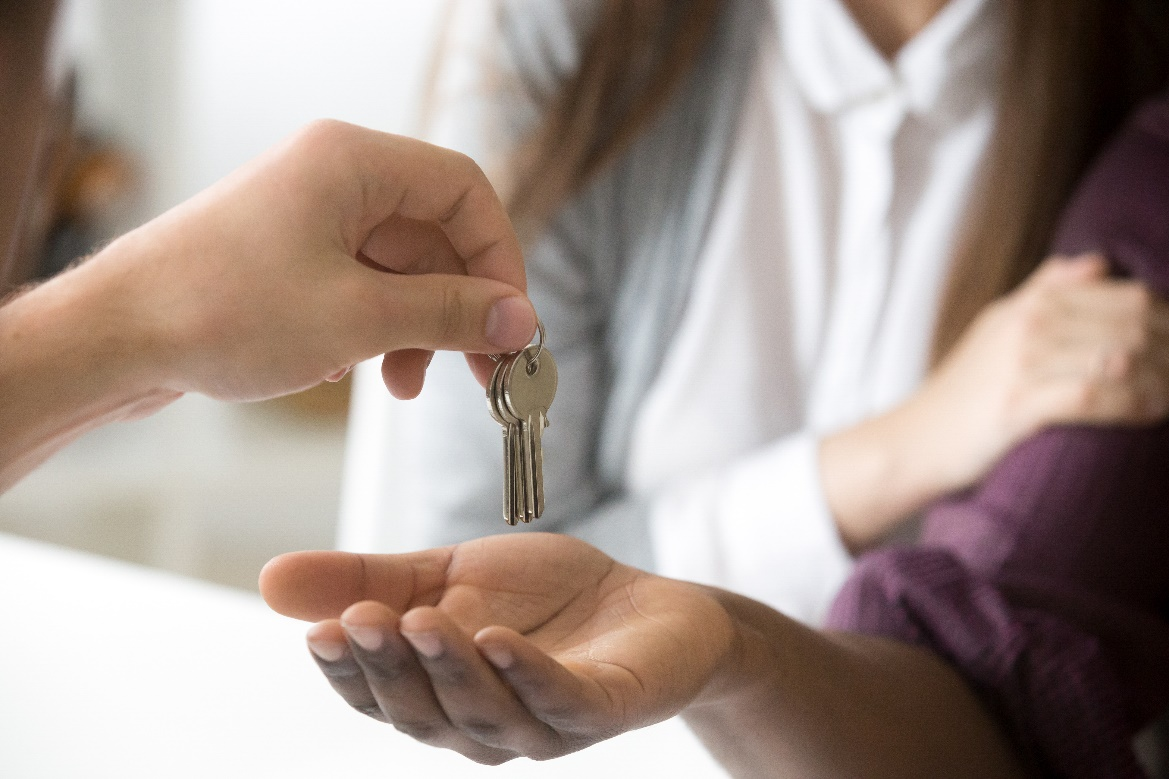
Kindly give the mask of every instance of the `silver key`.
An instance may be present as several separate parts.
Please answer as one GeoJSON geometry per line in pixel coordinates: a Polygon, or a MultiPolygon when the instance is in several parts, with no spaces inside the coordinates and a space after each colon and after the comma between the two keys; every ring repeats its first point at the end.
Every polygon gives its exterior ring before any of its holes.
{"type": "Polygon", "coordinates": [[[516,355],[512,354],[501,358],[497,365],[487,390],[488,408],[494,420],[502,426],[504,468],[503,517],[508,524],[513,525],[524,519],[526,500],[523,490],[522,467],[519,445],[519,420],[510,415],[503,400],[503,381],[513,366],[516,355]]]}
{"type": "Polygon", "coordinates": [[[508,524],[512,525],[516,524],[515,507],[515,472],[512,448],[514,433],[513,423],[503,417],[499,407],[500,393],[500,377],[508,361],[502,358],[497,364],[487,389],[487,401],[490,414],[497,423],[501,425],[503,444],[504,478],[503,499],[503,517],[508,524]]]}
{"type": "Polygon", "coordinates": [[[523,473],[520,479],[524,493],[524,522],[537,518],[543,514],[545,506],[543,483],[542,432],[548,425],[547,413],[555,397],[558,377],[556,364],[549,350],[544,347],[541,338],[541,344],[527,347],[514,358],[502,381],[503,399],[501,414],[519,419],[519,434],[523,473]]]}
{"type": "Polygon", "coordinates": [[[504,400],[504,388],[509,377],[515,366],[516,355],[512,355],[508,359],[500,376],[500,381],[496,393],[496,403],[503,418],[508,421],[508,451],[512,476],[510,490],[511,498],[510,517],[509,522],[513,525],[521,521],[528,522],[526,513],[527,495],[522,454],[522,443],[520,434],[519,419],[511,415],[504,400]]]}

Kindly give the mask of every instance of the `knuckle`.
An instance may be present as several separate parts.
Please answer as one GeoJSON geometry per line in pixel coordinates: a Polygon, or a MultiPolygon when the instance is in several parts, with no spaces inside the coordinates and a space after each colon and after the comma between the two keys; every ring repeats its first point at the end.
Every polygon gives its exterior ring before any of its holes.
{"type": "Polygon", "coordinates": [[[346,662],[318,663],[322,673],[327,679],[341,681],[349,680],[362,675],[361,668],[352,662],[346,662]]]}
{"type": "Polygon", "coordinates": [[[546,703],[540,707],[540,718],[544,721],[560,727],[575,727],[587,721],[587,717],[582,712],[580,707],[568,702],[559,701],[552,703],[546,703]]]}
{"type": "Polygon", "coordinates": [[[380,653],[375,656],[363,658],[365,676],[370,682],[389,683],[395,682],[407,676],[412,666],[408,659],[400,656],[388,653],[380,653]]]}
{"type": "Polygon", "coordinates": [[[457,339],[463,330],[467,313],[467,304],[459,288],[453,285],[445,285],[442,290],[441,309],[442,320],[439,324],[439,331],[446,342],[451,342],[457,339]]]}
{"type": "Polygon", "coordinates": [[[504,753],[494,750],[476,750],[470,753],[464,753],[466,757],[481,765],[490,766],[496,766],[501,765],[512,760],[519,755],[504,753]]]}
{"type": "Polygon", "coordinates": [[[1128,356],[1133,357],[1149,353],[1153,347],[1150,322],[1145,321],[1134,322],[1126,335],[1125,344],[1122,352],[1128,356]]]}
{"type": "Polygon", "coordinates": [[[469,687],[475,679],[474,671],[464,661],[444,658],[439,661],[428,665],[426,669],[434,684],[448,687],[461,688],[469,687]]]}
{"type": "Polygon", "coordinates": [[[1017,423],[1025,425],[1026,423],[1019,420],[1028,420],[1028,410],[1027,393],[1023,389],[1016,387],[1003,394],[1001,408],[1001,418],[1008,421],[1007,424],[1017,423]]]}
{"type": "Polygon", "coordinates": [[[465,718],[454,722],[455,726],[480,742],[494,745],[502,743],[506,730],[500,723],[478,718],[465,718]]]}
{"type": "Polygon", "coordinates": [[[371,718],[385,723],[386,718],[383,712],[379,706],[375,704],[351,704],[353,709],[371,718]]]}
{"type": "Polygon", "coordinates": [[[343,122],[333,119],[317,119],[302,128],[292,137],[291,148],[296,168],[305,171],[305,176],[321,176],[320,171],[334,171],[348,167],[353,127],[343,122]]]}
{"type": "Polygon", "coordinates": [[[1142,284],[1137,283],[1129,286],[1124,290],[1125,300],[1130,311],[1140,320],[1146,321],[1153,311],[1155,301],[1152,292],[1142,284]]]}
{"type": "Polygon", "coordinates": [[[391,723],[396,730],[422,743],[431,743],[437,741],[443,729],[436,723],[424,720],[395,720],[391,723]]]}
{"type": "Polygon", "coordinates": [[[294,144],[308,152],[323,152],[335,148],[342,139],[348,128],[346,124],[338,120],[332,119],[317,119],[304,126],[294,137],[294,144]]]}
{"type": "Polygon", "coordinates": [[[1098,383],[1094,380],[1090,379],[1077,382],[1069,392],[1065,410],[1075,416],[1086,416],[1093,412],[1098,404],[1100,394],[1098,383]]]}
{"type": "Polygon", "coordinates": [[[468,199],[474,196],[478,190],[484,187],[491,188],[486,174],[476,161],[467,155],[453,151],[449,151],[450,156],[449,163],[455,181],[460,182],[460,193],[448,210],[439,219],[440,223],[445,224],[454,219],[468,199]]]}
{"type": "Polygon", "coordinates": [[[468,155],[461,152],[451,151],[451,162],[459,175],[474,183],[485,182],[487,177],[484,172],[477,162],[468,155]]]}
{"type": "Polygon", "coordinates": [[[1027,340],[1033,339],[1044,333],[1048,322],[1048,307],[1043,299],[1037,294],[1023,295],[1014,307],[1014,321],[1017,332],[1027,340]]]}
{"type": "Polygon", "coordinates": [[[1138,359],[1134,348],[1130,346],[1115,350],[1108,356],[1109,372],[1115,380],[1123,382],[1131,380],[1135,376],[1138,359]]]}
{"type": "Polygon", "coordinates": [[[574,735],[570,736],[557,732],[554,738],[545,743],[528,755],[531,760],[541,762],[552,760],[588,747],[608,737],[606,736],[596,736],[574,735]]]}

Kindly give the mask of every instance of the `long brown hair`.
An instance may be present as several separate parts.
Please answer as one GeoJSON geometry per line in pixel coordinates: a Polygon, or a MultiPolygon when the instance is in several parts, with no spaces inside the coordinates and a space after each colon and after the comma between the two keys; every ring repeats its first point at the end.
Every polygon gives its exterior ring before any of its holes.
{"type": "MultiPolygon", "coordinates": [[[[1165,86],[1169,59],[1169,14],[1159,0],[1009,0],[1011,33],[1003,62],[1000,116],[979,187],[970,205],[935,330],[934,359],[948,351],[979,310],[1020,282],[1042,260],[1060,210],[1090,160],[1137,102],[1165,86]]],[[[727,0],[599,0],[598,19],[582,48],[579,66],[565,77],[544,108],[541,123],[511,159],[509,207],[525,236],[547,222],[558,207],[599,175],[643,132],[694,68],[727,0]]]]}
{"type": "Polygon", "coordinates": [[[49,102],[44,89],[44,77],[49,38],[56,3],[51,0],[0,0],[0,303],[8,293],[16,259],[25,245],[26,202],[34,169],[38,158],[42,125],[49,102]]]}

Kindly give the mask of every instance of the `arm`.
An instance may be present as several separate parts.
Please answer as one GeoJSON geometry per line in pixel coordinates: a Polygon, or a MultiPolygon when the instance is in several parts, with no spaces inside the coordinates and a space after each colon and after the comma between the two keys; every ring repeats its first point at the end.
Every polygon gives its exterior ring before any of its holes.
{"type": "Polygon", "coordinates": [[[843,534],[854,548],[862,548],[908,510],[919,509],[942,496],[977,483],[1012,447],[1052,424],[1145,425],[1162,421],[1169,410],[1169,247],[1167,183],[1169,179],[1169,102],[1162,98],[1147,105],[1096,162],[1066,212],[1052,252],[1066,257],[1093,251],[1108,259],[1059,265],[1047,264],[1021,289],[986,310],[919,394],[899,409],[827,440],[821,455],[829,501],[841,522],[843,534]]]}
{"type": "MultiPolygon", "coordinates": [[[[1004,724],[1020,751],[1036,769],[1060,776],[1140,776],[1131,745],[1132,736],[1169,704],[1169,628],[1164,607],[1169,594],[1169,525],[1164,521],[1169,507],[1169,424],[1141,429],[1077,427],[1054,428],[1027,440],[1000,461],[977,488],[942,502],[928,513],[921,548],[884,551],[865,558],[834,608],[831,625],[924,646],[955,667],[1004,724]]],[[[1145,109],[1096,164],[1067,211],[1056,247],[1063,251],[1104,250],[1120,273],[1137,277],[1158,294],[1169,292],[1169,236],[1163,216],[1169,207],[1169,103],[1163,100],[1145,109]]]]}
{"type": "Polygon", "coordinates": [[[1169,309],[1137,281],[1105,281],[1106,264],[1093,258],[1048,263],[1019,291],[986,311],[956,351],[917,393],[900,406],[821,439],[810,434],[782,438],[701,474],[690,474],[651,498],[650,518],[660,573],[724,586],[763,601],[798,619],[818,622],[851,569],[850,554],[878,542],[905,519],[947,494],[967,487],[1034,427],[1058,421],[1086,423],[1148,423],[1161,419],[1169,403],[1169,309]],[[1096,374],[1092,366],[1104,349],[1112,349],[1109,369],[1096,374]]]}
{"type": "Polygon", "coordinates": [[[450,748],[480,762],[495,764],[522,755],[544,760],[681,713],[734,775],[993,777],[1017,775],[1011,753],[990,719],[953,673],[926,653],[881,640],[817,633],[756,602],[718,590],[655,576],[621,565],[581,542],[561,535],[528,534],[484,539],[445,549],[397,556],[306,553],[277,558],[261,575],[262,592],[275,609],[301,618],[326,620],[311,629],[308,642],[327,677],[350,704],[429,743],[450,748]]]}
{"type": "Polygon", "coordinates": [[[1108,279],[1109,266],[1102,257],[1089,255],[1070,260],[1055,258],[1045,263],[1016,291],[986,308],[916,394],[895,409],[825,438],[819,455],[825,495],[849,547],[858,551],[872,546],[905,519],[943,497],[976,484],[1012,448],[1044,428],[1065,424],[1144,426],[1162,421],[1169,412],[1169,305],[1147,280],[1108,279]]]}
{"type": "MultiPolygon", "coordinates": [[[[228,400],[260,399],[307,388],[370,356],[386,353],[385,380],[401,396],[418,393],[428,349],[454,348],[477,353],[501,352],[526,341],[535,326],[532,311],[521,291],[525,285],[520,251],[501,204],[477,167],[464,157],[426,144],[334,122],[320,122],[184,204],[122,238],[85,264],[0,307],[0,488],[8,486],[62,444],[101,423],[149,412],[189,390],[228,400]]],[[[473,362],[480,375],[491,366],[482,353],[473,362]]]]}
{"type": "Polygon", "coordinates": [[[733,776],[880,777],[1009,777],[1022,775],[1010,745],[959,675],[931,654],[893,641],[861,635],[810,630],[758,603],[725,591],[716,597],[733,617],[739,646],[699,699],[682,713],[689,725],[733,776]]]}

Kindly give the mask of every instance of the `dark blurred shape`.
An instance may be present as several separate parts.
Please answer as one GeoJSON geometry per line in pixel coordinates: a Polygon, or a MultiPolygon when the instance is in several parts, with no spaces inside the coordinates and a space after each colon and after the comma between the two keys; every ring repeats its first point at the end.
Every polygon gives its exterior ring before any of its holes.
{"type": "Polygon", "coordinates": [[[74,139],[55,193],[51,223],[46,232],[40,254],[38,277],[48,278],[66,268],[78,258],[86,255],[110,238],[105,227],[110,221],[109,215],[135,193],[139,180],[132,159],[116,145],[91,135],[83,135],[74,139]]]}
{"type": "Polygon", "coordinates": [[[54,0],[0,0],[0,298],[12,287],[14,275],[27,276],[27,264],[17,272],[12,266],[18,254],[22,260],[29,257],[23,248],[29,245],[24,233],[26,205],[30,191],[30,172],[39,158],[49,101],[44,89],[47,46],[55,8],[54,0]]]}
{"type": "Polygon", "coordinates": [[[115,143],[77,125],[75,113],[78,86],[76,74],[71,72],[54,102],[47,124],[22,239],[16,254],[16,282],[20,282],[51,277],[94,250],[111,237],[104,226],[111,221],[110,216],[135,193],[139,179],[132,158],[115,143]]]}

